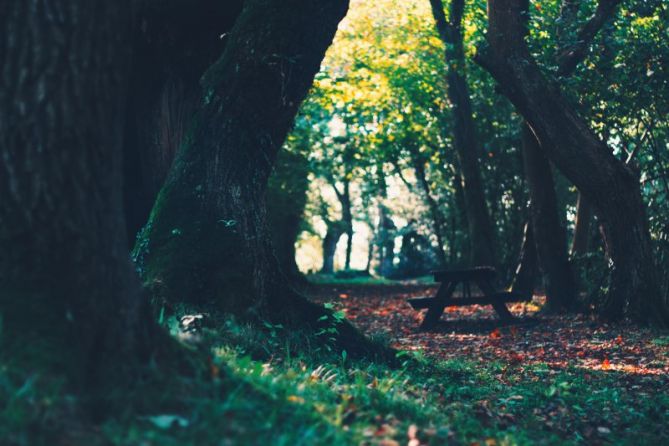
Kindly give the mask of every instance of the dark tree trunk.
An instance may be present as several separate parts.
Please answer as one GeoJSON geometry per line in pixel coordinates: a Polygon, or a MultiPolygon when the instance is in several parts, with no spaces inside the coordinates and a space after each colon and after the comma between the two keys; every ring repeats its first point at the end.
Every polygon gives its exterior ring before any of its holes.
{"type": "Polygon", "coordinates": [[[454,122],[454,144],[460,163],[464,185],[463,189],[469,227],[470,249],[470,261],[475,264],[484,265],[495,265],[497,262],[494,255],[494,234],[485,197],[479,163],[480,146],[477,138],[475,125],[465,72],[466,61],[464,57],[462,29],[461,24],[464,8],[464,0],[451,0],[449,15],[450,22],[446,20],[442,0],[430,0],[434,17],[439,34],[446,47],[445,55],[448,66],[447,80],[449,97],[452,107],[454,122]]]}
{"type": "Polygon", "coordinates": [[[324,274],[334,274],[334,262],[336,251],[336,247],[339,240],[345,231],[340,222],[336,222],[327,224],[327,232],[322,242],[323,260],[323,265],[320,272],[324,274]]]}
{"type": "Polygon", "coordinates": [[[574,183],[590,202],[594,204],[605,228],[612,264],[610,285],[607,301],[601,308],[602,315],[615,319],[622,317],[627,311],[635,320],[663,325],[669,324],[669,307],[661,296],[645,212],[645,207],[640,193],[638,173],[615,158],[605,143],[598,138],[564,98],[557,84],[545,77],[530,54],[525,42],[523,11],[527,9],[522,0],[489,0],[488,46],[479,49],[476,60],[494,76],[503,92],[527,121],[549,159],[574,183]]]}
{"type": "Polygon", "coordinates": [[[396,227],[389,215],[389,211],[383,204],[379,204],[379,225],[377,247],[379,255],[379,274],[384,277],[388,277],[392,274],[394,267],[394,257],[395,237],[396,227]]]}
{"type": "Polygon", "coordinates": [[[342,219],[347,237],[347,241],[345,257],[345,263],[344,270],[351,270],[351,258],[353,243],[353,228],[352,207],[350,195],[350,181],[344,180],[343,190],[340,194],[337,190],[337,194],[342,207],[342,219]]]}
{"type": "Polygon", "coordinates": [[[114,385],[152,355],[160,334],[148,316],[147,304],[128,258],[121,192],[121,140],[130,50],[127,39],[132,23],[131,1],[54,1],[47,3],[18,2],[0,9],[0,60],[3,74],[0,86],[0,157],[0,309],[3,325],[3,353],[66,377],[71,386],[96,394],[114,385]]]}
{"type": "Polygon", "coordinates": [[[443,217],[438,204],[432,195],[425,171],[425,163],[416,155],[413,160],[414,168],[418,182],[422,191],[425,196],[430,212],[433,230],[437,240],[437,258],[440,268],[444,268],[447,263],[446,261],[445,246],[443,238],[443,227],[444,229],[443,217]]]}
{"type": "Polygon", "coordinates": [[[562,311],[574,308],[576,300],[576,285],[567,254],[567,245],[565,229],[557,212],[557,200],[551,167],[538,144],[536,139],[530,128],[524,123],[522,130],[522,150],[525,174],[530,195],[530,212],[531,226],[540,268],[544,275],[548,310],[553,311],[562,311]]]}
{"type": "Polygon", "coordinates": [[[589,242],[591,234],[591,223],[593,215],[592,211],[592,207],[580,192],[578,195],[576,210],[576,218],[571,248],[571,255],[583,255],[587,253],[589,249],[589,242]]]}
{"type": "Polygon", "coordinates": [[[511,287],[514,292],[519,292],[531,295],[534,293],[538,270],[537,253],[532,227],[529,222],[525,224],[522,244],[518,264],[511,287]]]}
{"type": "MultiPolygon", "coordinates": [[[[577,292],[572,270],[567,260],[566,245],[554,241],[566,239],[557,211],[553,206],[557,206],[554,190],[554,184],[549,164],[539,152],[546,151],[540,147],[540,143],[524,122],[522,150],[531,152],[523,154],[528,186],[531,197],[545,197],[546,199],[532,199],[530,203],[531,221],[533,228],[535,246],[524,244],[524,248],[537,250],[539,261],[547,282],[546,292],[549,306],[557,310],[571,307],[569,299],[566,305],[560,305],[561,297],[577,292]],[[552,237],[547,232],[549,228],[557,232],[552,237]],[[530,169],[538,169],[544,174],[537,174],[530,169]],[[557,287],[549,284],[564,284],[557,287]],[[557,259],[555,264],[551,259],[557,259]],[[574,287],[573,292],[568,289],[574,287]],[[550,261],[551,265],[545,264],[550,261]],[[573,278],[565,281],[569,277],[573,278]]],[[[599,4],[595,15],[590,19],[579,33],[574,32],[579,4],[572,0],[563,0],[561,7],[558,34],[558,73],[565,78],[572,75],[578,65],[586,56],[588,47],[600,28],[613,13],[618,0],[606,0],[599,4]],[[574,45],[569,42],[571,33],[577,34],[574,45]]],[[[579,201],[582,205],[579,210],[584,212],[579,218],[582,224],[579,230],[589,227],[590,212],[586,202],[579,192],[579,201]]],[[[523,258],[534,257],[531,253],[527,253],[523,258]]],[[[581,238],[582,234],[575,232],[575,236],[581,238]]]]}
{"type": "Polygon", "coordinates": [[[307,201],[307,190],[309,185],[308,174],[308,161],[305,156],[299,153],[283,150],[278,155],[277,166],[269,180],[268,195],[268,218],[277,259],[282,270],[291,282],[297,284],[305,284],[305,278],[300,272],[297,265],[295,244],[300,232],[304,211],[307,201]]]}
{"type": "Polygon", "coordinates": [[[200,101],[202,92],[199,82],[204,71],[213,63],[223,50],[226,40],[223,36],[229,31],[241,9],[242,0],[167,0],[159,2],[142,2],[134,28],[133,43],[134,54],[129,85],[125,130],[124,153],[124,203],[129,244],[134,244],[136,234],[147,221],[152,207],[200,101]]]}
{"type": "MultiPolygon", "coordinates": [[[[197,303],[215,303],[219,309],[252,319],[260,318],[296,325],[318,327],[331,323],[327,311],[295,293],[283,276],[273,251],[266,221],[265,194],[269,175],[297,111],[309,88],[348,4],[347,0],[248,0],[231,33],[222,56],[203,76],[204,99],[184,144],[180,149],[155,205],[148,224],[134,253],[146,281],[167,300],[197,303]]],[[[370,346],[349,324],[339,324],[339,346],[351,347],[351,353],[359,353],[370,346]]]]}

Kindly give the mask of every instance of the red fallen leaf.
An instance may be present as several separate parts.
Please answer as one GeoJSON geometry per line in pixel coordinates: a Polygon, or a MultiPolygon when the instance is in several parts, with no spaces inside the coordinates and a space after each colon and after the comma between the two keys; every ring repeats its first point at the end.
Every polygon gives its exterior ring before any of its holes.
{"type": "Polygon", "coordinates": [[[524,361],[525,360],[525,356],[522,354],[515,352],[511,352],[510,356],[509,354],[509,359],[511,363],[520,363],[524,361]]]}
{"type": "Polygon", "coordinates": [[[622,345],[623,341],[623,339],[621,335],[618,335],[616,339],[615,338],[615,343],[618,345],[622,345]]]}
{"type": "Polygon", "coordinates": [[[609,369],[611,365],[609,360],[606,356],[602,362],[601,366],[603,370],[607,370],[609,369]]]}
{"type": "Polygon", "coordinates": [[[499,328],[495,328],[490,334],[489,337],[492,339],[497,339],[501,338],[501,334],[499,328]]]}
{"type": "Polygon", "coordinates": [[[345,293],[341,293],[340,295],[339,293],[339,298],[344,299],[348,298],[349,296],[349,295],[345,293]]]}
{"type": "Polygon", "coordinates": [[[585,356],[585,352],[583,351],[579,351],[575,354],[580,358],[586,357],[585,356]]]}
{"type": "Polygon", "coordinates": [[[446,308],[446,312],[451,313],[457,312],[458,310],[458,308],[454,306],[451,306],[446,308]]]}

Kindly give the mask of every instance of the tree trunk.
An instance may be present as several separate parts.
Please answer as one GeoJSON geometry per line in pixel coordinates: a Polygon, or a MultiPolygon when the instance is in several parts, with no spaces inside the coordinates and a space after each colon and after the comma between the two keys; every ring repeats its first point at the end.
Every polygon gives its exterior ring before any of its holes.
{"type": "Polygon", "coordinates": [[[525,293],[529,295],[533,295],[535,288],[538,269],[536,244],[533,235],[532,226],[529,222],[525,224],[522,244],[520,252],[520,256],[518,264],[511,287],[512,291],[517,292],[525,293]]]}
{"type": "Polygon", "coordinates": [[[426,198],[430,212],[433,228],[437,241],[437,259],[440,264],[439,267],[444,268],[447,264],[442,230],[444,226],[443,217],[439,209],[439,205],[431,194],[429,183],[426,176],[425,167],[425,163],[416,156],[413,159],[414,168],[418,182],[426,198]]]}
{"type": "Polygon", "coordinates": [[[292,283],[301,285],[305,284],[305,278],[300,272],[296,262],[296,253],[295,244],[300,232],[304,211],[307,201],[307,190],[309,185],[308,174],[308,159],[300,153],[286,150],[279,152],[277,167],[270,178],[268,190],[268,219],[277,258],[282,271],[292,283]]]}
{"type": "Polygon", "coordinates": [[[0,244],[0,309],[3,325],[3,354],[58,375],[64,374],[70,387],[98,396],[113,386],[131,381],[128,374],[154,354],[160,333],[150,319],[147,304],[128,258],[121,192],[121,139],[130,53],[127,39],[132,21],[130,1],[53,1],[48,4],[19,2],[0,13],[2,81],[0,87],[0,244]]]}
{"type": "Polygon", "coordinates": [[[439,34],[446,47],[445,55],[448,68],[447,78],[448,94],[452,107],[454,123],[454,144],[460,163],[464,185],[464,194],[469,226],[470,250],[470,262],[479,265],[495,265],[497,262],[494,255],[494,235],[485,197],[478,158],[481,149],[477,139],[475,125],[465,72],[465,61],[463,47],[463,40],[461,23],[464,10],[464,0],[451,0],[449,15],[450,23],[446,20],[442,0],[430,0],[434,17],[439,34]]]}
{"type": "Polygon", "coordinates": [[[480,48],[476,60],[496,79],[503,94],[507,96],[527,121],[548,157],[579,189],[590,202],[594,204],[605,228],[612,261],[610,286],[606,304],[601,309],[602,314],[616,320],[624,315],[629,304],[629,314],[639,321],[655,323],[661,325],[669,324],[669,307],[661,296],[644,207],[640,192],[638,173],[615,158],[604,142],[598,139],[586,123],[565,100],[556,83],[548,80],[543,74],[530,54],[524,39],[524,19],[522,13],[526,8],[522,0],[489,0],[488,47],[480,48]]]}
{"type": "Polygon", "coordinates": [[[572,243],[571,250],[571,255],[583,255],[587,253],[589,249],[589,242],[591,234],[592,207],[581,193],[579,192],[577,201],[576,214],[576,218],[572,243]]]}
{"type": "Polygon", "coordinates": [[[347,178],[344,182],[343,192],[337,194],[339,198],[342,208],[342,219],[345,229],[345,233],[347,236],[347,241],[345,257],[345,263],[344,270],[351,270],[351,258],[353,243],[353,223],[350,193],[350,183],[347,178]]]}
{"type": "Polygon", "coordinates": [[[377,247],[379,254],[379,274],[383,277],[388,277],[392,274],[394,267],[394,257],[395,237],[396,227],[389,215],[389,211],[383,204],[379,204],[379,219],[378,242],[377,247]]]}
{"type": "Polygon", "coordinates": [[[557,198],[555,193],[553,177],[550,164],[542,152],[533,133],[525,123],[522,129],[522,152],[524,163],[524,169],[530,195],[530,211],[532,234],[534,239],[539,265],[544,275],[546,288],[547,306],[548,311],[562,311],[574,308],[576,300],[576,285],[567,254],[567,245],[565,229],[562,225],[557,210],[557,198]]]}
{"type": "Polygon", "coordinates": [[[334,261],[336,252],[336,248],[339,240],[345,231],[339,221],[334,223],[329,223],[326,235],[322,241],[323,261],[323,265],[320,272],[323,274],[334,274],[334,261]]]}
{"type": "MultiPolygon", "coordinates": [[[[252,320],[263,319],[298,326],[329,327],[332,322],[330,312],[295,293],[283,276],[273,251],[266,220],[265,194],[269,175],[299,106],[311,85],[321,61],[348,6],[347,0],[248,0],[231,33],[223,55],[203,76],[204,101],[175,160],[167,180],[159,195],[148,224],[135,250],[135,256],[145,279],[158,295],[174,302],[214,303],[218,308],[252,320]]],[[[338,345],[355,353],[369,352],[371,347],[351,325],[344,323],[338,325],[338,345]]]]}
{"type": "Polygon", "coordinates": [[[129,84],[124,140],[124,204],[129,242],[132,247],[138,232],[147,222],[151,209],[168,173],[177,150],[196,111],[202,92],[199,82],[202,75],[221,53],[227,40],[224,36],[232,26],[241,9],[242,0],[165,0],[160,2],[142,2],[135,23],[132,43],[134,54],[129,84]]]}

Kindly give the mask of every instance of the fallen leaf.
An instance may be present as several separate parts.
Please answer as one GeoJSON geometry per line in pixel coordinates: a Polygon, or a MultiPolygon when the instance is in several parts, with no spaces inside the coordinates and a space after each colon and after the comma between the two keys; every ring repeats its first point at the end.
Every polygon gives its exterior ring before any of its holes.
{"type": "Polygon", "coordinates": [[[606,356],[602,362],[601,367],[603,370],[607,370],[611,368],[610,367],[611,365],[609,360],[606,356]]]}
{"type": "Polygon", "coordinates": [[[492,339],[497,339],[501,338],[501,334],[499,328],[495,328],[490,334],[489,337],[492,339]]]}

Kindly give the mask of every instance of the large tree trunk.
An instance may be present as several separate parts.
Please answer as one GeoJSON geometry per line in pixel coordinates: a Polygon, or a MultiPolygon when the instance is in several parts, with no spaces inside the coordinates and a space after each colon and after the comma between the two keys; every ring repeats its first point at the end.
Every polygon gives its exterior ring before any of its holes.
{"type": "Polygon", "coordinates": [[[522,128],[522,152],[524,163],[524,168],[530,196],[530,217],[533,236],[540,268],[544,275],[547,301],[547,309],[551,311],[560,311],[574,309],[576,300],[576,285],[567,254],[566,232],[557,211],[557,200],[551,167],[538,144],[536,139],[530,128],[525,123],[522,128]]]}
{"type": "Polygon", "coordinates": [[[446,46],[445,55],[448,66],[447,78],[448,94],[452,107],[454,122],[454,146],[457,152],[462,172],[464,196],[469,227],[470,249],[470,261],[475,264],[484,265],[493,265],[497,264],[494,254],[494,234],[486,202],[479,164],[479,154],[481,150],[477,139],[475,125],[465,72],[465,62],[463,46],[463,39],[461,23],[464,10],[464,0],[451,0],[449,15],[450,22],[446,20],[442,0],[430,0],[434,17],[439,34],[446,46]]]}
{"type": "Polygon", "coordinates": [[[71,386],[95,394],[129,378],[128,373],[152,355],[160,333],[149,318],[148,306],[128,258],[121,194],[121,140],[126,91],[132,6],[130,1],[53,1],[48,3],[18,2],[0,9],[0,60],[3,74],[0,86],[0,237],[0,311],[3,323],[2,350],[16,360],[29,361],[32,367],[46,367],[50,373],[66,375],[71,386]]]}
{"type": "Polygon", "coordinates": [[[611,257],[611,279],[607,301],[601,308],[602,314],[610,318],[621,318],[629,305],[629,314],[637,320],[665,325],[669,323],[669,310],[660,293],[643,201],[640,193],[638,173],[614,157],[606,144],[598,138],[562,95],[558,86],[543,75],[526,46],[523,12],[527,9],[522,0],[489,0],[488,46],[479,49],[477,60],[498,82],[501,90],[511,101],[527,121],[549,159],[574,183],[590,202],[594,204],[605,228],[611,257]]]}
{"type": "Polygon", "coordinates": [[[199,82],[202,75],[221,53],[227,40],[225,36],[232,26],[241,9],[242,0],[166,0],[158,2],[142,2],[135,23],[132,42],[134,53],[129,85],[125,130],[124,153],[124,202],[129,243],[134,244],[136,234],[147,221],[152,207],[170,168],[176,152],[180,145],[198,106],[202,93],[199,82]]]}
{"type": "MultiPolygon", "coordinates": [[[[310,86],[348,4],[347,0],[248,0],[231,33],[223,55],[203,76],[204,99],[202,105],[155,204],[148,224],[135,250],[135,254],[146,281],[167,300],[196,303],[213,303],[220,309],[253,319],[258,318],[314,327],[330,323],[327,311],[296,294],[282,274],[274,254],[266,222],[265,195],[269,175],[299,106],[310,86]]],[[[350,325],[340,323],[338,341],[359,353],[368,346],[350,325]]]]}
{"type": "MultiPolygon", "coordinates": [[[[554,184],[550,170],[550,166],[541,153],[540,143],[529,129],[528,124],[523,123],[523,152],[531,151],[523,154],[530,195],[534,197],[544,197],[548,199],[532,199],[530,204],[532,232],[536,234],[534,246],[524,243],[523,248],[536,249],[541,267],[548,283],[546,290],[549,306],[556,310],[572,307],[573,298],[568,298],[564,305],[559,304],[565,297],[577,292],[572,270],[567,260],[566,244],[555,242],[567,238],[556,210],[557,203],[554,197],[554,184]],[[557,232],[552,235],[547,233],[548,227],[557,232]],[[531,169],[537,169],[544,174],[535,174],[531,169]]],[[[563,77],[571,76],[581,61],[586,57],[588,48],[598,31],[613,14],[619,0],[604,0],[599,3],[596,12],[579,32],[575,32],[578,3],[572,0],[563,0],[561,7],[558,34],[558,73],[563,77]],[[570,35],[575,34],[574,43],[570,43],[570,35]]],[[[591,213],[589,205],[579,192],[577,215],[577,225],[574,232],[574,242],[580,248],[584,243],[587,247],[588,230],[590,225],[591,213]]],[[[521,258],[531,258],[537,255],[530,253],[524,253],[521,258]]],[[[524,272],[531,269],[518,270],[524,272]]]]}

